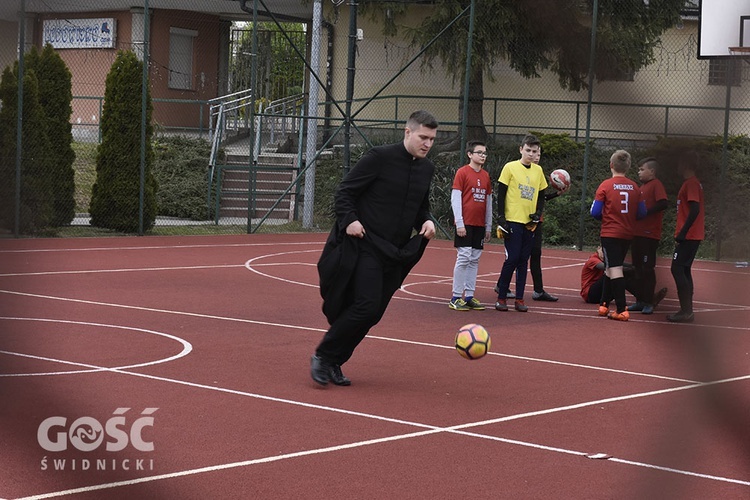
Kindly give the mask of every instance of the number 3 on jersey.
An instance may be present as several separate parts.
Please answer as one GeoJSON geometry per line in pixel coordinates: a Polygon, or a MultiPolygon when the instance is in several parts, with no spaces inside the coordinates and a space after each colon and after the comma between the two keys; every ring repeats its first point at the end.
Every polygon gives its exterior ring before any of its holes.
{"type": "Polygon", "coordinates": [[[622,202],[623,208],[621,209],[621,213],[625,214],[629,213],[629,207],[628,203],[629,199],[629,192],[627,191],[620,191],[620,195],[622,199],[621,204],[622,202]]]}

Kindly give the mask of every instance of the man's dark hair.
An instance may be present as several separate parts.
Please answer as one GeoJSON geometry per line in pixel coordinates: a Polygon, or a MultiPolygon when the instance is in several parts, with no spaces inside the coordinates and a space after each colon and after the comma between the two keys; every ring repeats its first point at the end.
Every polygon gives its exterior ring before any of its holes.
{"type": "Polygon", "coordinates": [[[419,110],[412,113],[407,121],[406,126],[411,129],[415,129],[421,125],[431,129],[435,129],[438,128],[438,123],[435,117],[430,113],[423,110],[419,110]]]}
{"type": "Polygon", "coordinates": [[[467,153],[471,153],[474,152],[474,148],[477,146],[485,146],[486,148],[486,144],[484,142],[476,140],[472,140],[467,142],[466,151],[467,153]]]}
{"type": "Polygon", "coordinates": [[[529,146],[541,146],[540,140],[534,135],[528,134],[523,139],[521,145],[522,146],[528,145],[529,146]]]}

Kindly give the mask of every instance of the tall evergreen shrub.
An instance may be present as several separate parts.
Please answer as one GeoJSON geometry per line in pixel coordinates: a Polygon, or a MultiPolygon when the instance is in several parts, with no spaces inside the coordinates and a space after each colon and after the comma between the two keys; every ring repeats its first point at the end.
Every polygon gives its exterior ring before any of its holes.
{"type": "MultiPolygon", "coordinates": [[[[102,140],[97,152],[96,167],[97,179],[93,186],[90,207],[91,225],[126,232],[136,232],[139,228],[139,203],[141,156],[141,93],[143,64],[132,51],[119,51],[106,79],[103,113],[101,122],[102,140]]],[[[153,128],[151,123],[152,109],[150,92],[147,88],[145,156],[145,184],[143,196],[143,231],[153,228],[156,216],[156,183],[151,168],[153,160],[152,140],[153,128]]]]}
{"type": "MultiPolygon", "coordinates": [[[[45,115],[39,100],[38,81],[34,70],[25,70],[23,81],[23,102],[20,206],[20,232],[24,234],[33,234],[44,230],[51,225],[53,216],[51,182],[52,162],[49,153],[51,147],[46,134],[45,115]]],[[[8,229],[13,229],[15,225],[16,189],[16,168],[18,101],[18,63],[12,69],[6,67],[0,79],[0,98],[2,105],[0,112],[0,144],[2,148],[0,156],[0,225],[8,229]]]]}
{"type": "Polygon", "coordinates": [[[45,115],[46,132],[50,142],[50,148],[47,153],[52,163],[51,182],[53,209],[52,226],[68,225],[75,217],[75,203],[74,194],[75,190],[74,169],[75,154],[72,147],[72,126],[70,122],[72,111],[72,98],[71,73],[65,63],[51,45],[47,44],[41,52],[35,46],[26,56],[25,62],[27,69],[35,71],[39,84],[39,100],[45,115]]]}

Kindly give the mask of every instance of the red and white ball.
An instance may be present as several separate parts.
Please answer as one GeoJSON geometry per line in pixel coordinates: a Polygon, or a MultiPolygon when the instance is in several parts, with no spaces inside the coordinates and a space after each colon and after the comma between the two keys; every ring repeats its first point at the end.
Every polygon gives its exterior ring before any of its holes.
{"type": "Polygon", "coordinates": [[[561,191],[567,189],[571,184],[571,179],[570,175],[566,170],[562,169],[555,169],[550,175],[550,183],[556,190],[561,191]]]}

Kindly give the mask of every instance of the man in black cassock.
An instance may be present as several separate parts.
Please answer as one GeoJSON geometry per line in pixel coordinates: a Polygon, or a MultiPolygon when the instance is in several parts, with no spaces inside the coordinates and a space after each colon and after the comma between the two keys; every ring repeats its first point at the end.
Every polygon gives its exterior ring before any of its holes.
{"type": "Polygon", "coordinates": [[[316,349],[311,361],[311,377],[319,384],[351,385],[351,381],[342,373],[341,367],[349,358],[371,328],[380,321],[392,296],[400,287],[411,269],[420,259],[428,242],[436,233],[429,211],[429,191],[435,167],[426,157],[435,140],[438,124],[434,116],[425,111],[416,111],[407,119],[403,142],[374,147],[363,156],[341,182],[335,193],[336,222],[329,236],[318,263],[323,310],[331,326],[316,349]]]}

